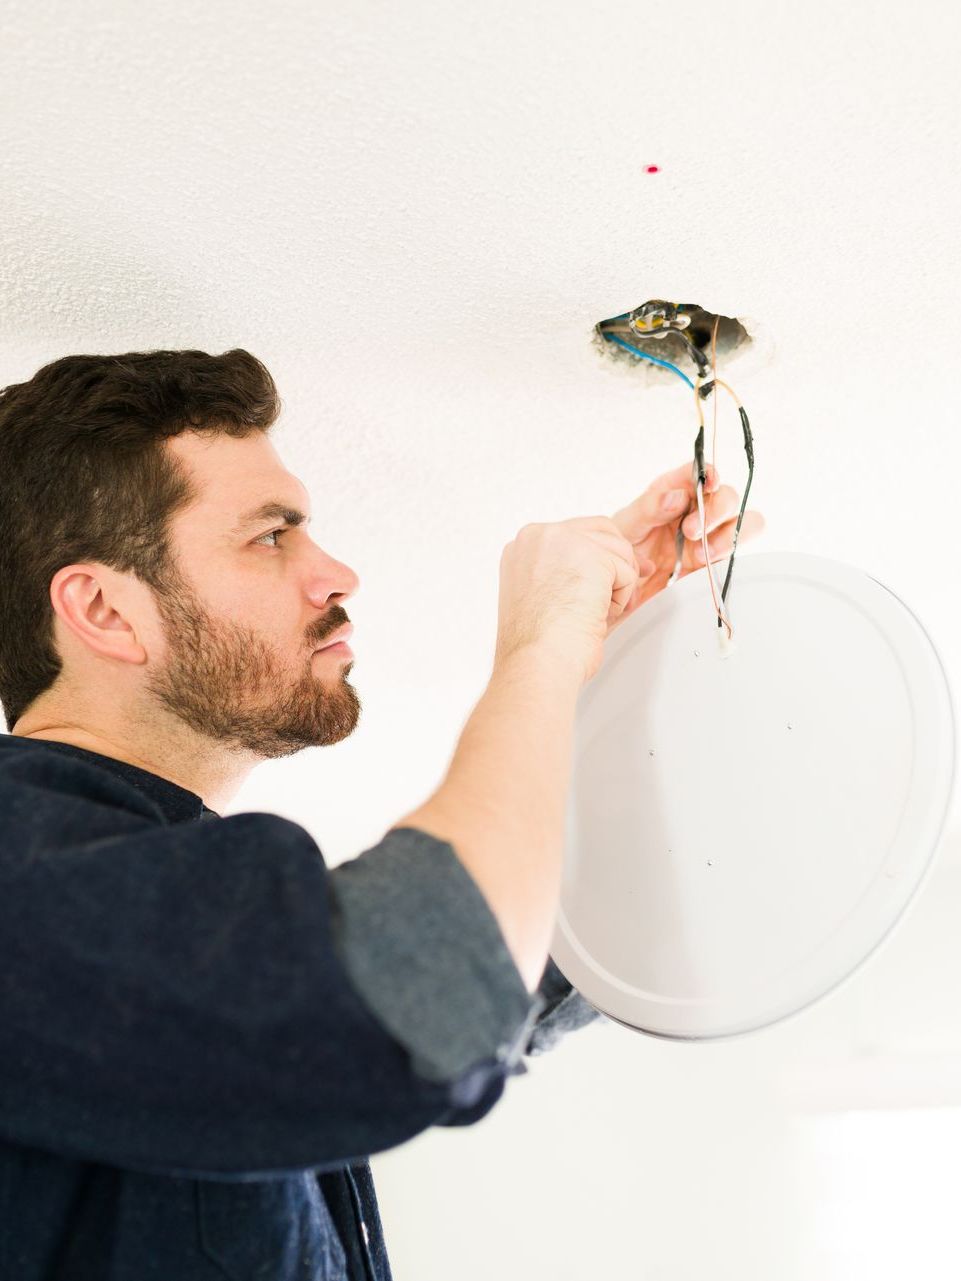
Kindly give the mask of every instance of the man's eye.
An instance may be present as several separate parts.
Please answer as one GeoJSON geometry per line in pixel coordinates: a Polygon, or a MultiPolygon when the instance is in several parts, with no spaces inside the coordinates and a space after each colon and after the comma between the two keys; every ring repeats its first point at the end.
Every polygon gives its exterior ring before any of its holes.
{"type": "MultiPolygon", "coordinates": [[[[286,527],[281,527],[268,532],[258,538],[255,542],[255,544],[260,544],[262,540],[270,537],[279,536],[287,531],[286,527]]],[[[277,546],[276,542],[273,546],[277,546]]]]}

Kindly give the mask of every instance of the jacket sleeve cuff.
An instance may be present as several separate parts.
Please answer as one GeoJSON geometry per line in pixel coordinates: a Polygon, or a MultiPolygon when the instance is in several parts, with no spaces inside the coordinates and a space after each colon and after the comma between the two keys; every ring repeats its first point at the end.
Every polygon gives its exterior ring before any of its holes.
{"type": "Polygon", "coordinates": [[[486,899],[449,843],[411,826],[391,829],[377,845],[331,870],[328,880],[332,901],[333,940],[352,984],[380,1023],[410,1053],[413,1070],[428,1081],[448,1081],[462,1076],[479,1062],[494,1059],[512,1068],[526,1049],[535,1021],[545,1005],[543,996],[528,992],[486,899]]]}

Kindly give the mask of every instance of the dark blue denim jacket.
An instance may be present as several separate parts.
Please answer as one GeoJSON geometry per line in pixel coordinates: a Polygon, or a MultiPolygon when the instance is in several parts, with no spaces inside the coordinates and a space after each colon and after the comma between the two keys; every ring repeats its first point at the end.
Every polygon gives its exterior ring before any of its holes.
{"type": "Polygon", "coordinates": [[[69,744],[0,735],[0,1280],[14,1281],[389,1281],[390,1273],[368,1159],[434,1125],[471,1125],[494,1106],[525,1053],[536,1053],[597,1015],[550,962],[535,997],[528,994],[485,899],[448,844],[414,828],[397,829],[357,858],[328,870],[314,838],[295,822],[263,812],[218,817],[195,794],[151,773],[69,744]]]}

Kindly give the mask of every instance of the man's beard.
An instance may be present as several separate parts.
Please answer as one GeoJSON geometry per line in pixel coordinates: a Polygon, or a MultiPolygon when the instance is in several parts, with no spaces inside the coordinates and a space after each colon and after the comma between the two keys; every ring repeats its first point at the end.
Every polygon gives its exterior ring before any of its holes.
{"type": "MultiPolygon", "coordinates": [[[[307,747],[333,744],[347,737],[356,727],[362,708],[358,693],[347,681],[352,665],[331,656],[315,659],[306,642],[291,668],[278,662],[274,649],[255,633],[236,623],[211,618],[190,587],[178,573],[168,572],[162,589],[154,591],[169,650],[164,666],[149,676],[145,689],[167,710],[197,732],[222,744],[249,751],[264,759],[289,756],[307,747]],[[327,664],[326,678],[314,669],[321,664],[327,664]]],[[[347,616],[335,606],[327,620],[327,634],[347,622],[347,616]]]]}

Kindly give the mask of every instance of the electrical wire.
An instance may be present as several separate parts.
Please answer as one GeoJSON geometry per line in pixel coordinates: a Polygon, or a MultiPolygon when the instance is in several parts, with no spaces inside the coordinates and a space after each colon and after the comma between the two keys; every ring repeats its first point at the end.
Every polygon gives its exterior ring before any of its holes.
{"type": "MultiPolygon", "coordinates": [[[[723,626],[727,628],[728,641],[733,637],[733,627],[725,605],[732,575],[738,538],[753,478],[753,440],[746,411],[732,388],[717,377],[717,361],[716,344],[720,316],[716,315],[713,324],[710,361],[681,326],[672,323],[662,324],[645,335],[632,321],[631,328],[638,338],[649,337],[660,339],[668,332],[676,333],[687,345],[692,359],[698,368],[697,386],[675,365],[663,359],[652,356],[612,334],[599,330],[604,337],[640,358],[669,369],[683,379],[694,392],[699,422],[699,430],[695,442],[695,457],[693,467],[693,479],[700,522],[701,542],[719,629],[723,626]],[[716,474],[717,412],[716,387],[722,387],[736,402],[742,424],[749,474],[735,528],[724,587],[719,591],[708,549],[704,497],[706,474],[704,463],[704,422],[701,401],[714,392],[712,451],[712,467],[716,474]],[[701,382],[709,362],[712,376],[708,382],[701,382]]],[[[681,526],[689,511],[679,524],[675,540],[676,560],[669,584],[674,582],[681,570],[685,541],[681,526]]],[[[629,313],[614,319],[626,319],[629,313]]]]}
{"type": "Polygon", "coordinates": [[[700,380],[695,394],[700,427],[695,443],[694,483],[700,523],[701,541],[715,609],[718,617],[718,627],[726,626],[729,641],[733,634],[733,628],[725,607],[724,593],[720,592],[720,603],[718,597],[720,591],[714,573],[714,567],[709,557],[703,489],[706,481],[703,452],[704,438],[704,422],[700,391],[700,380]]]}
{"type": "MultiPolygon", "coordinates": [[[[711,357],[712,377],[716,386],[717,379],[716,340],[720,316],[716,314],[712,332],[711,357]]],[[[717,398],[715,394],[713,401],[714,412],[713,421],[712,454],[712,466],[716,470],[717,398]]]]}
{"type": "MultiPolygon", "coordinates": [[[[699,517],[704,564],[708,571],[718,628],[726,627],[728,642],[733,636],[733,629],[726,606],[739,534],[753,478],[753,440],[746,412],[735,392],[727,383],[717,378],[716,349],[717,330],[720,317],[716,316],[713,328],[711,358],[712,380],[702,383],[699,376],[695,394],[699,423],[699,430],[694,449],[693,480],[699,517]],[[703,453],[704,441],[704,421],[700,402],[714,391],[714,416],[712,448],[712,465],[716,474],[717,387],[721,387],[734,398],[741,418],[749,470],[748,480],[734,532],[727,572],[719,603],[717,584],[712,563],[708,553],[704,498],[706,475],[703,453]]],[[[691,507],[679,524],[676,536],[676,561],[669,585],[680,575],[686,542],[682,529],[683,521],[691,511],[691,507]]]]}
{"type": "MultiPolygon", "coordinates": [[[[727,572],[721,595],[722,606],[726,606],[727,596],[732,576],[739,534],[753,478],[754,457],[753,452],[753,440],[747,415],[737,395],[728,384],[717,378],[716,341],[720,315],[715,317],[712,335],[711,362],[713,379],[695,392],[699,417],[703,432],[703,420],[701,416],[700,401],[705,395],[714,393],[714,434],[712,442],[712,465],[716,471],[717,398],[716,389],[719,385],[730,394],[737,404],[742,423],[745,448],[749,466],[748,478],[733,536],[727,572]]],[[[699,509],[701,513],[702,544],[704,548],[705,564],[710,566],[704,522],[702,496],[699,484],[699,509]]],[[[725,624],[728,628],[728,640],[733,636],[729,619],[718,610],[718,628],[725,624]]],[[[716,586],[712,571],[711,578],[713,594],[716,586]]],[[[714,599],[717,610],[716,593],[714,599]]]]}
{"type": "MultiPolygon", "coordinates": [[[[667,333],[674,333],[687,345],[688,353],[702,375],[706,373],[709,362],[704,354],[685,330],[691,318],[684,316],[684,326],[678,320],[662,323],[657,328],[646,331],[639,329],[633,320],[629,321],[631,329],[639,339],[648,338],[661,341],[667,333]]],[[[678,373],[677,367],[668,365],[678,373]]],[[[647,354],[638,350],[638,354],[645,355],[647,354]]],[[[657,359],[648,355],[647,359],[657,359]]]]}
{"type": "Polygon", "coordinates": [[[688,333],[682,328],[671,325],[660,332],[664,333],[669,332],[674,333],[686,343],[689,349],[689,353],[701,374],[705,374],[709,363],[706,356],[696,344],[688,333]]]}
{"type": "MultiPolygon", "coordinates": [[[[742,404],[734,391],[726,382],[715,378],[713,383],[700,388],[696,394],[701,396],[713,390],[715,386],[721,387],[734,399],[738,409],[742,424],[745,451],[748,462],[748,477],[733,536],[729,564],[721,599],[725,602],[731,579],[739,534],[753,480],[754,462],[753,439],[747,414],[742,404]]],[[[718,626],[722,623],[719,617],[718,626]]]]}
{"type": "Polygon", "coordinates": [[[648,355],[615,335],[603,332],[604,337],[640,357],[651,362],[669,369],[682,378],[689,387],[694,391],[694,385],[684,372],[671,363],[662,359],[648,355]]]}
{"type": "MultiPolygon", "coordinates": [[[[720,317],[718,313],[715,318],[712,330],[711,357],[711,365],[714,387],[717,385],[716,340],[720,317]]],[[[718,399],[715,392],[713,399],[712,467],[716,476],[716,450],[718,399]]],[[[709,565],[706,532],[702,513],[702,545],[704,549],[705,563],[709,565]]],[[[721,594],[722,604],[726,606],[726,588],[721,594]]],[[[722,624],[720,613],[718,619],[718,627],[722,624]]],[[[732,630],[729,623],[729,640],[732,634],[732,630]]],[[[716,586],[712,569],[712,583],[716,586]]]]}

